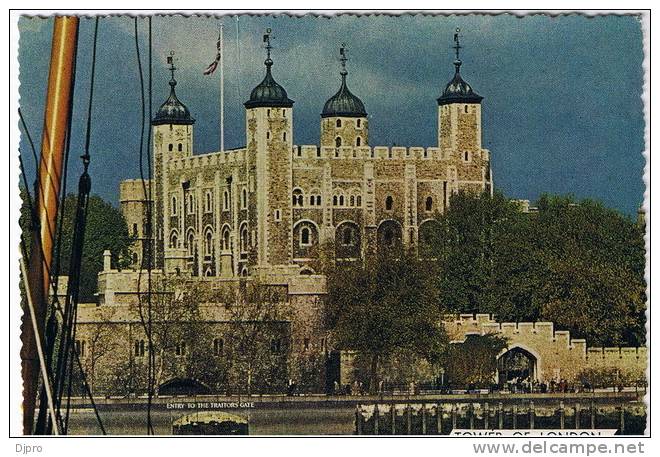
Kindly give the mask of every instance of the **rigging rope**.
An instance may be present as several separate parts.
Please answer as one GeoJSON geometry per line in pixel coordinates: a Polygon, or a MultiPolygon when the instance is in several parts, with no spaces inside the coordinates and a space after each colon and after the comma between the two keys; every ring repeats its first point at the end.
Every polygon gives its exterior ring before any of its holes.
{"type": "MultiPolygon", "coordinates": [[[[146,333],[148,349],[147,414],[147,434],[154,434],[152,419],[152,407],[155,379],[155,354],[152,335],[151,296],[152,244],[151,227],[151,166],[148,167],[149,191],[147,187],[144,172],[144,143],[146,108],[144,81],[138,34],[138,18],[134,17],[134,29],[135,45],[140,85],[141,99],[141,127],[139,151],[139,166],[144,198],[149,200],[146,203],[146,247],[142,246],[142,255],[137,284],[138,308],[141,323],[146,333]],[[146,263],[147,270],[147,318],[145,319],[142,301],[141,285],[142,273],[146,263]]],[[[151,117],[151,54],[149,60],[150,69],[149,74],[149,108],[151,117]]],[[[149,18],[149,43],[150,55],[152,46],[151,27],[151,18],[149,18]]]]}
{"type": "MultiPolygon", "coordinates": [[[[38,225],[38,222],[34,216],[35,210],[33,200],[30,195],[27,176],[19,148],[19,162],[26,193],[26,198],[28,206],[28,210],[30,215],[30,224],[33,226],[38,225]]],[[[83,384],[86,392],[96,416],[97,421],[101,430],[105,435],[105,430],[86,379],[86,375],[83,369],[79,354],[76,352],[74,356],[81,374],[83,384]]],[[[22,127],[32,149],[32,154],[35,159],[35,163],[38,163],[36,151],[29,129],[21,111],[19,107],[19,115],[22,127]]],[[[54,302],[53,304],[63,322],[64,320],[64,312],[58,302],[54,302]]],[[[55,287],[52,283],[54,276],[51,272],[48,264],[45,264],[46,273],[51,283],[51,287],[55,287]]],[[[38,236],[33,242],[38,244],[36,248],[40,248],[40,244],[41,240],[38,236]]],[[[27,259],[27,247],[23,238],[24,248],[24,254],[27,259]]],[[[41,187],[36,185],[40,181],[37,179],[35,183],[35,191],[39,191],[41,187]]],[[[59,420],[59,412],[56,408],[56,415],[59,420]]]]}

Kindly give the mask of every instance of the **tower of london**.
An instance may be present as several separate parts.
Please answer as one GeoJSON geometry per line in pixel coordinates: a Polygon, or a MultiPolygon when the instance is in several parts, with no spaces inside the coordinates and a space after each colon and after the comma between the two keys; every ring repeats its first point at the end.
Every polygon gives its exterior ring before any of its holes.
{"type": "MultiPolygon", "coordinates": [[[[349,88],[346,53],[341,48],[341,67],[338,91],[327,100],[320,114],[320,139],[318,145],[297,145],[293,134],[295,104],[283,86],[275,80],[275,64],[268,44],[264,76],[244,104],[246,132],[244,147],[223,152],[197,153],[193,149],[195,119],[176,93],[175,67],[171,66],[170,94],[152,118],[154,177],[152,191],[154,214],[155,266],[167,272],[188,273],[195,276],[228,278],[256,274],[314,274],[313,263],[322,247],[334,251],[335,260],[358,260],[372,253],[408,249],[423,251],[427,232],[434,222],[434,216],[447,208],[450,195],[461,190],[476,192],[492,192],[489,151],[482,147],[481,99],[460,73],[462,63],[457,49],[453,76],[437,99],[437,125],[437,145],[433,147],[394,147],[373,145],[370,140],[368,108],[349,88]]],[[[120,199],[129,228],[138,239],[144,235],[144,197],[141,180],[122,182],[120,199]]],[[[133,260],[141,261],[139,253],[133,260]]]]}

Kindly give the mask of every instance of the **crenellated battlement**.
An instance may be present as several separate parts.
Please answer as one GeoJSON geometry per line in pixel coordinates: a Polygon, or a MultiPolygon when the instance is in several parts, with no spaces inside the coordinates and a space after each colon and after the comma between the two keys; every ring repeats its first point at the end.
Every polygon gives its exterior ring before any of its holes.
{"type": "Polygon", "coordinates": [[[247,149],[242,148],[220,152],[214,152],[203,154],[195,155],[179,158],[173,158],[168,161],[169,166],[173,169],[195,169],[226,164],[231,165],[244,163],[247,158],[247,149]]]}
{"type": "MultiPolygon", "coordinates": [[[[450,160],[453,158],[459,158],[459,152],[448,150],[444,150],[437,147],[420,147],[376,146],[372,147],[366,146],[350,146],[332,147],[312,145],[294,145],[292,148],[292,156],[294,160],[324,159],[354,159],[363,160],[367,159],[380,160],[450,160]]],[[[482,150],[481,157],[484,160],[488,160],[489,154],[488,150],[482,150]]]]}
{"type": "Polygon", "coordinates": [[[562,377],[568,378],[577,376],[582,369],[616,369],[642,378],[646,368],[647,347],[589,347],[585,339],[572,338],[570,332],[565,330],[555,330],[553,322],[497,322],[495,316],[488,314],[459,314],[443,322],[451,342],[463,342],[467,336],[493,334],[505,337],[509,348],[519,347],[536,356],[542,378],[555,377],[557,372],[562,373],[562,377]]]}

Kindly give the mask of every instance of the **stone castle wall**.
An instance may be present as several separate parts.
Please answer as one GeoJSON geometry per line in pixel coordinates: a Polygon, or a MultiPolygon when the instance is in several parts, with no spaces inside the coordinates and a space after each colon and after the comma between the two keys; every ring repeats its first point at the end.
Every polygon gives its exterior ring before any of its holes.
{"type": "Polygon", "coordinates": [[[506,338],[509,349],[518,347],[528,352],[536,359],[538,380],[543,381],[565,379],[576,382],[587,370],[617,369],[625,379],[644,380],[647,367],[647,347],[588,347],[585,339],[573,339],[568,331],[555,330],[553,322],[496,322],[490,314],[465,314],[444,322],[449,338],[457,342],[464,341],[468,335],[496,334],[506,338]]]}

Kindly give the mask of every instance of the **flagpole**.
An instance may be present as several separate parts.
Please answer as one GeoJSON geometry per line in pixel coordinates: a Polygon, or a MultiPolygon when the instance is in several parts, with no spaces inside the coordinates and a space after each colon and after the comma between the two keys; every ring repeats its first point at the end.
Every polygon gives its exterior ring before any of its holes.
{"type": "Polygon", "coordinates": [[[224,153],[224,67],[224,54],[223,31],[223,25],[221,22],[220,27],[220,92],[220,151],[224,153]]]}

